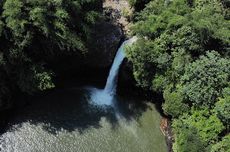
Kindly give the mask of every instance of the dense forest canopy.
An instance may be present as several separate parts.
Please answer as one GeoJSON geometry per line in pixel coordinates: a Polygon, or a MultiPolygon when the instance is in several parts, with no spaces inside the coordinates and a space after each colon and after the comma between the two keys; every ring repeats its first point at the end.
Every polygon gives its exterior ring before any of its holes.
{"type": "MultiPolygon", "coordinates": [[[[172,126],[174,138],[173,151],[178,152],[230,152],[230,0],[128,0],[136,13],[133,17],[132,35],[136,35],[138,39],[133,46],[128,48],[127,52],[127,56],[133,65],[133,73],[138,85],[147,90],[161,94],[164,100],[162,106],[164,113],[172,119],[172,126]]],[[[17,92],[29,94],[49,89],[54,88],[53,78],[55,74],[50,66],[48,61],[53,58],[58,54],[62,55],[71,52],[76,52],[83,55],[87,52],[87,42],[89,41],[93,26],[101,16],[101,1],[95,0],[3,0],[0,4],[0,109],[8,108],[12,104],[11,100],[17,92]]]]}
{"type": "Polygon", "coordinates": [[[146,89],[163,94],[164,100],[163,107],[165,114],[173,117],[173,132],[175,136],[175,142],[172,149],[176,152],[201,152],[205,151],[220,152],[225,152],[230,150],[230,140],[229,136],[230,126],[230,39],[230,14],[229,9],[230,5],[229,1],[221,0],[151,0],[141,12],[136,15],[134,26],[132,28],[133,34],[138,36],[139,38],[135,45],[128,50],[128,58],[133,64],[135,78],[140,86],[146,89]]]}
{"type": "Polygon", "coordinates": [[[49,69],[46,61],[50,59],[55,54],[61,54],[66,53],[69,51],[76,51],[82,53],[86,53],[87,47],[85,44],[89,38],[89,35],[91,31],[91,25],[95,23],[96,19],[100,16],[99,11],[101,6],[99,1],[95,0],[15,0],[2,0],[0,6],[0,107],[7,107],[11,98],[16,90],[30,94],[37,91],[48,89],[55,87],[52,81],[53,74],[52,69],[49,69]]]}

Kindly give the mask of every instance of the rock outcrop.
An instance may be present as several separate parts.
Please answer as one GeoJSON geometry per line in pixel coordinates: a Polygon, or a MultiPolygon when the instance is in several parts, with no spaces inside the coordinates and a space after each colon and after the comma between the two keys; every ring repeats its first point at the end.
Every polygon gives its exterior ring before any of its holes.
{"type": "Polygon", "coordinates": [[[119,48],[121,41],[123,37],[123,33],[120,27],[109,22],[107,22],[103,21],[95,25],[93,33],[92,33],[90,42],[88,48],[89,46],[89,51],[87,57],[87,62],[86,64],[91,67],[102,68],[106,68],[110,67],[113,61],[113,60],[118,48],[119,48]]]}
{"type": "Polygon", "coordinates": [[[111,21],[112,22],[116,25],[122,26],[121,27],[125,34],[128,34],[130,31],[129,32],[130,22],[133,12],[133,9],[131,7],[128,2],[128,0],[105,0],[103,4],[104,13],[105,17],[108,17],[111,21]]]}

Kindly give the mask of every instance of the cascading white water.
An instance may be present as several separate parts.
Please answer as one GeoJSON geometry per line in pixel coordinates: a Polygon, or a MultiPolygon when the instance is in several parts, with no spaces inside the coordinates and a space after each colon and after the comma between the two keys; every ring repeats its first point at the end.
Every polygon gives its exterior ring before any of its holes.
{"type": "Polygon", "coordinates": [[[105,92],[111,95],[115,95],[116,94],[117,80],[119,69],[120,66],[125,57],[124,50],[123,51],[124,47],[124,44],[128,41],[125,41],[121,46],[117,52],[116,56],[115,57],[114,61],[110,70],[109,75],[107,79],[106,85],[104,89],[105,92]]]}
{"type": "Polygon", "coordinates": [[[116,94],[117,82],[119,70],[121,64],[125,57],[124,48],[126,44],[128,45],[132,43],[136,40],[136,37],[134,37],[124,42],[123,43],[118,50],[111,68],[107,80],[105,88],[102,90],[103,89],[91,88],[87,88],[90,89],[90,97],[92,102],[97,105],[113,105],[112,100],[113,102],[114,97],[116,94]]]}

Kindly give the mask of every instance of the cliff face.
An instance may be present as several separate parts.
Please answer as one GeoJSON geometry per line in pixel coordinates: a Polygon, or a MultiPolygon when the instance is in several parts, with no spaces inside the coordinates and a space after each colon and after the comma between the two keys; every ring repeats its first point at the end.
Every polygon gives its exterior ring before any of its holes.
{"type": "MultiPolygon", "coordinates": [[[[111,23],[121,28],[124,34],[124,38],[125,38],[129,37],[130,33],[129,27],[130,29],[132,15],[134,10],[131,7],[127,0],[105,0],[103,4],[104,14],[105,18],[111,23]]],[[[131,63],[127,61],[129,60],[125,59],[120,69],[120,73],[119,78],[118,85],[120,89],[123,88],[125,89],[126,88],[135,86],[136,83],[134,78],[133,76],[132,63],[131,63]]]]}
{"type": "Polygon", "coordinates": [[[91,39],[88,45],[89,49],[89,51],[87,55],[87,59],[86,64],[91,67],[102,68],[109,68],[112,63],[117,50],[118,49],[123,36],[123,33],[120,27],[109,22],[107,22],[103,21],[95,25],[93,33],[91,35],[91,39]]]}
{"type": "MultiPolygon", "coordinates": [[[[62,81],[67,77],[72,79],[76,79],[76,77],[82,78],[83,76],[85,80],[92,79],[96,80],[97,79],[106,80],[109,70],[113,62],[116,53],[123,40],[127,37],[129,29],[130,22],[129,21],[129,17],[133,11],[126,0],[104,0],[102,7],[103,11],[103,15],[102,19],[98,21],[92,28],[92,32],[88,41],[87,46],[88,49],[86,54],[84,56],[75,54],[71,54],[64,56],[58,57],[53,60],[55,60],[52,64],[54,69],[57,76],[64,77],[57,81],[59,82],[62,81]]],[[[132,66],[126,62],[122,65],[121,74],[122,76],[118,79],[122,80],[120,84],[132,80],[132,66]]]]}
{"type": "Polygon", "coordinates": [[[104,20],[95,25],[94,29],[95,29],[91,36],[91,40],[89,46],[89,53],[87,65],[95,67],[109,67],[112,63],[117,50],[119,47],[123,38],[124,38],[128,35],[129,31],[130,22],[129,21],[133,10],[132,10],[127,1],[128,0],[105,0],[103,3],[103,8],[104,20]]]}

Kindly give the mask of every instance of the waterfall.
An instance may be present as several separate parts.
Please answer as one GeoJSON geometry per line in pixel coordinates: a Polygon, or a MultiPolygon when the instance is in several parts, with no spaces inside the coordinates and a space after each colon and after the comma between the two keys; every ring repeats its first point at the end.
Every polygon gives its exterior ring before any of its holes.
{"type": "Polygon", "coordinates": [[[117,81],[119,70],[119,68],[122,62],[125,57],[124,50],[124,44],[128,41],[126,41],[120,46],[119,50],[118,50],[114,60],[112,66],[110,70],[109,75],[107,79],[106,85],[104,89],[104,91],[111,95],[115,95],[116,93],[117,81]]]}
{"type": "Polygon", "coordinates": [[[91,88],[87,88],[90,90],[90,97],[92,102],[97,105],[109,105],[109,106],[113,104],[112,102],[116,94],[117,82],[119,70],[121,64],[125,57],[125,54],[124,49],[126,44],[128,45],[133,43],[137,38],[135,37],[132,38],[124,42],[123,43],[118,50],[115,57],[107,79],[106,85],[104,89],[91,88]]]}

